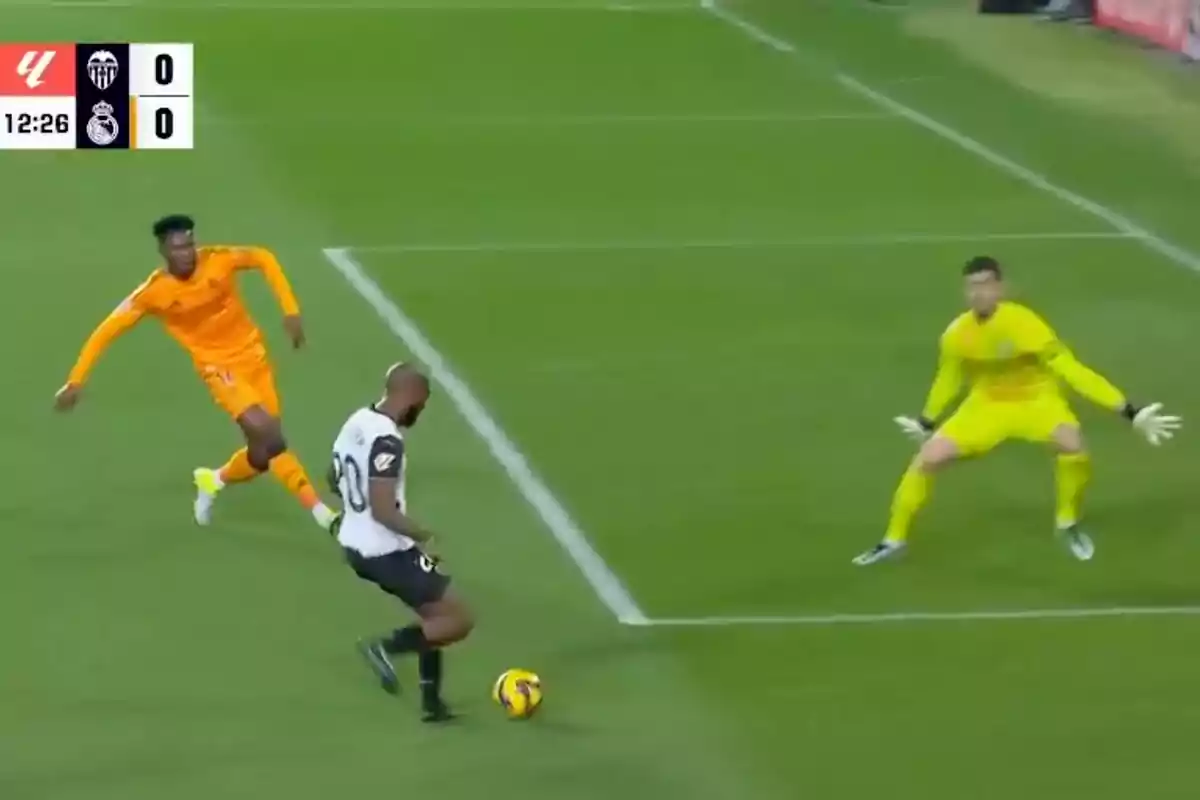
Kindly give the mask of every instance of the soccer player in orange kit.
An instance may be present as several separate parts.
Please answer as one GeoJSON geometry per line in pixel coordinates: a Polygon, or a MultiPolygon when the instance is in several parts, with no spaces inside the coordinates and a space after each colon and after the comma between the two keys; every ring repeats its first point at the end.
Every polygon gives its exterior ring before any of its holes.
{"type": "Polygon", "coordinates": [[[285,327],[296,349],[305,343],[298,303],[279,262],[269,250],[258,247],[195,246],[193,219],[177,214],[158,220],[152,228],[166,266],[155,270],[90,336],[63,386],[56,394],[55,407],[68,412],[79,402],[83,385],[100,355],[117,338],[146,316],[157,317],[172,337],[188,351],[199,374],[215,400],[236,422],[245,436],[246,446],[236,451],[221,469],[198,468],[193,474],[197,493],[194,510],[197,523],[208,525],[214,500],[225,485],[248,481],[269,470],[303,504],[322,527],[329,529],[338,515],[321,501],[297,457],[287,450],[280,421],[280,404],[263,338],[237,291],[236,274],[242,269],[259,269],[283,310],[285,327]]]}

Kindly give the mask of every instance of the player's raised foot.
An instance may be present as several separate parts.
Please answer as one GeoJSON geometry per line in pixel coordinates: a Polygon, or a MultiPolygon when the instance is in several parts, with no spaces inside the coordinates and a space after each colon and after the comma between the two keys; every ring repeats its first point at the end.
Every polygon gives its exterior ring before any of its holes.
{"type": "Polygon", "coordinates": [[[1072,555],[1079,561],[1089,561],[1095,556],[1095,546],[1090,536],[1077,525],[1058,528],[1058,535],[1067,546],[1072,555]]]}
{"type": "Polygon", "coordinates": [[[358,649],[378,679],[383,690],[389,694],[395,695],[399,694],[400,688],[399,681],[390,658],[379,640],[359,640],[358,649]]]}
{"type": "Polygon", "coordinates": [[[853,559],[853,564],[859,566],[867,566],[892,557],[897,555],[903,550],[905,546],[904,542],[896,542],[884,540],[869,550],[862,553],[853,559]]]}
{"type": "Polygon", "coordinates": [[[448,722],[453,720],[457,717],[445,703],[440,699],[434,702],[427,702],[423,704],[422,715],[422,721],[428,723],[437,723],[448,722]]]}
{"type": "Polygon", "coordinates": [[[196,496],[194,503],[194,513],[195,521],[200,525],[207,525],[211,523],[212,508],[217,495],[223,487],[223,483],[217,470],[206,468],[197,468],[193,474],[196,496]]]}

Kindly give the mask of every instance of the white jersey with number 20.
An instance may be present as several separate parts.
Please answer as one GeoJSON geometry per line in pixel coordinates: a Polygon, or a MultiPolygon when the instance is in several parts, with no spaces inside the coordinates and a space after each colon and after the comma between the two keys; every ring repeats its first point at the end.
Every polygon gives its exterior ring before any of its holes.
{"type": "Polygon", "coordinates": [[[338,535],[338,543],[367,557],[377,557],[399,550],[408,550],[416,544],[412,539],[395,533],[375,520],[370,505],[369,481],[374,478],[388,478],[397,480],[396,506],[403,514],[406,505],[405,492],[406,461],[402,433],[395,420],[372,407],[365,407],[352,414],[339,432],[333,447],[333,472],[344,507],[344,517],[338,535]]]}

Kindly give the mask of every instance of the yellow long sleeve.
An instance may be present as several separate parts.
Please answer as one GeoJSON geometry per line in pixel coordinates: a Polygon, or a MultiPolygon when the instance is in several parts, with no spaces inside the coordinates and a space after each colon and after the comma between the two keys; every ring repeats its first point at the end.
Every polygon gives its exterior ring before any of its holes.
{"type": "Polygon", "coordinates": [[[292,316],[300,313],[299,303],[279,261],[271,251],[261,247],[245,248],[248,257],[248,262],[242,266],[260,269],[270,289],[280,306],[285,316],[292,316]]]}
{"type": "Polygon", "coordinates": [[[922,416],[926,420],[935,421],[940,417],[952,401],[960,394],[963,383],[963,371],[961,361],[958,357],[948,352],[943,345],[940,355],[937,372],[927,397],[922,416]]]}
{"type": "Polygon", "coordinates": [[[1117,411],[1127,404],[1126,396],[1104,377],[1076,359],[1072,353],[1065,348],[1059,348],[1044,364],[1077,393],[1099,405],[1117,411]]]}
{"type": "Polygon", "coordinates": [[[126,301],[109,315],[93,332],[85,343],[68,377],[68,383],[80,385],[84,383],[98,359],[114,340],[134,326],[144,315],[143,311],[130,301],[126,301]]]}

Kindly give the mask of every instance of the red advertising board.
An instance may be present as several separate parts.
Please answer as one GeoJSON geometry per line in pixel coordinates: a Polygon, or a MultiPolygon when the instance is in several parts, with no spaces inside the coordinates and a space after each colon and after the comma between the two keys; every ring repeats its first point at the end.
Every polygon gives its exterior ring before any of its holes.
{"type": "Polygon", "coordinates": [[[1177,53],[1186,53],[1195,46],[1194,35],[1189,35],[1189,28],[1200,27],[1193,18],[1200,12],[1200,0],[1096,0],[1096,24],[1155,43],[1177,53]]]}
{"type": "Polygon", "coordinates": [[[1185,46],[1185,55],[1194,60],[1200,60],[1200,0],[1191,0],[1188,18],[1187,31],[1187,40],[1185,46]]]}
{"type": "Polygon", "coordinates": [[[1096,0],[1096,24],[1152,42],[1172,51],[1200,58],[1200,0],[1096,0]]]}

